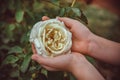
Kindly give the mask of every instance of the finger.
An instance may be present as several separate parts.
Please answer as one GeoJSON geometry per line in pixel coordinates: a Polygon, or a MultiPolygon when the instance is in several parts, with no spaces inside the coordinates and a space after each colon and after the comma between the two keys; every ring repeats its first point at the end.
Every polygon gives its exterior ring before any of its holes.
{"type": "Polygon", "coordinates": [[[48,64],[53,64],[53,62],[52,62],[54,58],[50,58],[52,59],[40,56],[37,54],[33,54],[32,57],[32,59],[39,63],[40,64],[48,66],[51,66],[48,64]]]}
{"type": "Polygon", "coordinates": [[[58,71],[60,70],[52,67],[49,67],[45,65],[41,65],[41,66],[50,71],[58,71]]]}
{"type": "Polygon", "coordinates": [[[63,21],[68,28],[71,28],[76,22],[77,21],[66,17],[57,17],[58,20],[63,21]]]}
{"type": "Polygon", "coordinates": [[[49,17],[45,16],[43,16],[42,19],[43,21],[51,19],[49,17]]]}
{"type": "Polygon", "coordinates": [[[68,65],[69,66],[69,63],[68,62],[67,63],[65,61],[71,61],[67,59],[72,59],[72,57],[70,56],[71,54],[67,54],[67,55],[61,55],[62,56],[54,57],[54,58],[43,57],[38,55],[38,54],[34,54],[32,57],[32,59],[39,63],[39,64],[45,65],[50,67],[53,67],[59,69],[63,68],[63,65],[68,65]],[[70,58],[71,57],[71,58],[70,58]]]}
{"type": "MultiPolygon", "coordinates": [[[[60,71],[58,69],[51,67],[49,67],[45,65],[40,65],[42,66],[48,70],[53,71],[60,71]]],[[[34,56],[32,56],[32,60],[33,58],[34,56]]],[[[37,58],[35,56],[35,59],[34,60],[37,58]]],[[[39,61],[39,63],[40,63],[40,62],[39,61]]]]}
{"type": "Polygon", "coordinates": [[[37,54],[37,52],[33,43],[32,44],[32,50],[34,54],[37,54]]]}

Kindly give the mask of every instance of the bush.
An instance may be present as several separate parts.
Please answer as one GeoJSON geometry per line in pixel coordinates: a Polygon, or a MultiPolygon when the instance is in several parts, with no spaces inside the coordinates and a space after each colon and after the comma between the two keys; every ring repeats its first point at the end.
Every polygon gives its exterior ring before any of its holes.
{"type": "Polygon", "coordinates": [[[0,54],[0,62],[1,65],[0,70],[0,79],[7,80],[46,80],[47,78],[46,76],[48,75],[48,79],[51,80],[55,79],[59,80],[63,80],[64,74],[63,72],[56,72],[58,77],[55,78],[55,72],[48,72],[44,69],[38,64],[31,60],[32,51],[31,50],[31,45],[29,42],[29,37],[30,31],[33,25],[37,22],[41,20],[41,17],[45,15],[51,17],[49,18],[54,18],[57,16],[65,16],[73,18],[78,20],[83,21],[83,23],[87,24],[87,20],[85,16],[84,16],[82,12],[78,7],[80,7],[80,4],[75,4],[75,3],[76,0],[71,1],[67,0],[3,0],[5,1],[0,1],[1,12],[0,15],[2,15],[0,19],[0,26],[1,37],[0,35],[1,40],[0,44],[2,44],[0,48],[0,54]],[[54,74],[54,75],[50,75],[53,74],[54,74]]]}

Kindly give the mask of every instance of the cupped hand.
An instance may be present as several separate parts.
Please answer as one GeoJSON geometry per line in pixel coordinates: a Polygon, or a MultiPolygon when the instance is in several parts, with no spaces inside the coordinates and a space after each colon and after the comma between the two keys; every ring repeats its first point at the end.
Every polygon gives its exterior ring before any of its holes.
{"type": "Polygon", "coordinates": [[[67,28],[71,31],[72,35],[72,50],[75,51],[83,53],[88,53],[88,48],[90,40],[92,33],[87,27],[78,21],[76,20],[64,17],[58,17],[59,20],[64,22],[67,28]]]}
{"type": "Polygon", "coordinates": [[[67,54],[55,57],[52,58],[48,57],[43,57],[37,54],[37,53],[33,44],[32,45],[32,50],[34,54],[32,56],[33,61],[34,60],[40,64],[45,68],[48,70],[53,71],[66,71],[73,72],[76,67],[77,66],[81,67],[86,66],[85,63],[87,61],[85,57],[83,55],[76,52],[72,52],[72,54],[67,54]]]}
{"type": "Polygon", "coordinates": [[[77,80],[90,80],[88,79],[93,80],[104,80],[103,78],[97,70],[90,64],[82,54],[75,52],[70,53],[72,54],[67,54],[54,57],[50,58],[51,57],[43,57],[37,54],[35,49],[34,45],[32,45],[32,49],[34,54],[32,55],[32,59],[40,64],[45,68],[50,71],[65,71],[70,72],[75,76],[77,80]]]}
{"type": "MultiPolygon", "coordinates": [[[[57,17],[57,19],[65,23],[66,27],[71,31],[72,35],[72,51],[84,53],[88,53],[88,49],[91,36],[93,35],[91,31],[84,25],[78,21],[76,20],[65,17],[57,17]]],[[[50,19],[46,16],[43,16],[42,19],[43,20],[47,20],[50,19]]]]}

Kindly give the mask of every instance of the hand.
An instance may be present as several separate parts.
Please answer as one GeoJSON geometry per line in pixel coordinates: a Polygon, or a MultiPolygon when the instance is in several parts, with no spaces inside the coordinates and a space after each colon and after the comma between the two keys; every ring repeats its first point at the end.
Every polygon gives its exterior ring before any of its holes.
{"type": "Polygon", "coordinates": [[[37,54],[36,50],[35,49],[34,44],[32,44],[32,50],[34,54],[32,55],[32,59],[39,63],[40,64],[45,68],[48,70],[53,71],[67,71],[72,72],[73,68],[74,70],[74,65],[78,65],[78,63],[80,63],[82,67],[82,62],[84,65],[84,60],[87,61],[83,55],[75,52],[72,52],[72,54],[68,54],[59,56],[57,57],[51,58],[47,57],[43,57],[37,54]]]}
{"type": "Polygon", "coordinates": [[[32,59],[39,63],[39,64],[48,70],[53,71],[64,71],[71,72],[77,79],[78,80],[90,80],[88,79],[93,80],[104,80],[103,78],[99,73],[86,59],[82,54],[75,52],[70,53],[72,54],[67,54],[51,58],[47,57],[43,57],[37,54],[35,49],[34,45],[32,45],[32,49],[34,54],[32,55],[32,59]]]}
{"type": "Polygon", "coordinates": [[[79,22],[79,21],[64,17],[63,18],[59,17],[58,18],[59,20],[64,22],[67,28],[71,31],[72,35],[72,43],[73,41],[72,46],[72,50],[78,52],[84,53],[88,53],[88,49],[91,36],[92,36],[92,32],[90,32],[90,31],[86,26],[79,22]]]}
{"type": "MultiPolygon", "coordinates": [[[[64,22],[67,28],[71,31],[72,35],[72,51],[84,53],[88,53],[89,40],[90,36],[91,38],[92,32],[90,32],[90,31],[86,26],[79,22],[79,21],[64,17],[63,18],[59,17],[58,18],[59,20],[64,22]]],[[[42,19],[43,20],[47,20],[50,19],[46,16],[43,16],[42,19]]]]}

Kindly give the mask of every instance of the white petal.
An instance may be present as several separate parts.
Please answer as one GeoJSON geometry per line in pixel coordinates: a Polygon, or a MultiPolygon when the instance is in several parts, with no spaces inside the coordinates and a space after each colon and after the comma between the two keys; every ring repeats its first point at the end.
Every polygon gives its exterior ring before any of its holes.
{"type": "Polygon", "coordinates": [[[49,56],[55,56],[63,54],[66,54],[71,52],[72,40],[71,41],[72,36],[71,32],[65,27],[64,23],[59,21],[60,20],[54,19],[49,19],[51,20],[41,21],[37,23],[36,23],[31,31],[30,38],[30,42],[33,42],[35,44],[35,48],[36,48],[38,54],[42,54],[41,55],[46,57],[49,56]],[[49,27],[52,29],[48,29],[49,27]],[[49,30],[47,31],[46,31],[47,29],[49,30]],[[53,31],[56,30],[58,31],[53,31]],[[52,39],[53,37],[53,41],[52,39]]]}

